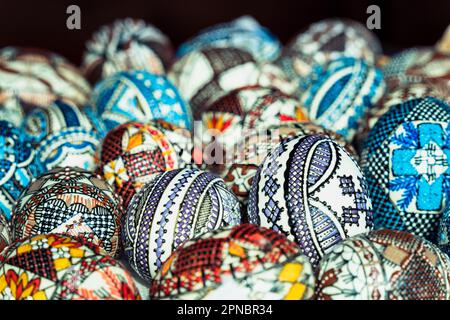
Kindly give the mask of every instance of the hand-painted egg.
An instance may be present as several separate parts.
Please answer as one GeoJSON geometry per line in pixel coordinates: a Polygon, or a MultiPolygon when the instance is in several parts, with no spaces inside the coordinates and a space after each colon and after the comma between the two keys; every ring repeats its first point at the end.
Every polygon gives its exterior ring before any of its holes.
{"type": "Polygon", "coordinates": [[[259,62],[273,61],[278,57],[281,51],[281,44],[275,36],[270,31],[263,27],[251,16],[243,16],[230,22],[219,24],[201,31],[194,37],[182,44],[177,51],[177,56],[180,57],[190,52],[206,48],[237,48],[251,53],[255,60],[259,62]]]}
{"type": "Polygon", "coordinates": [[[187,54],[174,63],[170,71],[168,76],[179,89],[181,94],[189,103],[194,111],[200,108],[208,106],[233,90],[248,86],[259,85],[263,87],[276,87],[286,94],[290,94],[295,89],[291,83],[280,68],[272,64],[261,64],[257,63],[249,52],[234,48],[206,48],[197,51],[193,51],[187,54]]]}
{"type": "Polygon", "coordinates": [[[392,90],[399,87],[419,83],[431,85],[441,83],[447,86],[450,80],[450,54],[435,51],[434,48],[428,47],[420,47],[405,50],[392,57],[390,61],[383,69],[385,80],[389,89],[392,90]]]}
{"type": "Polygon", "coordinates": [[[273,125],[264,130],[258,130],[250,131],[244,135],[229,157],[226,158],[223,164],[212,164],[208,166],[208,169],[222,177],[229,188],[238,198],[243,206],[246,207],[248,201],[248,197],[251,185],[258,168],[264,160],[267,155],[282,141],[289,138],[315,134],[319,134],[330,137],[336,142],[346,149],[346,151],[356,159],[358,159],[356,152],[351,145],[344,140],[342,136],[309,122],[286,122],[280,125],[273,125]]]}
{"type": "MultiPolygon", "coordinates": [[[[300,102],[292,97],[285,94],[277,89],[257,86],[251,86],[234,90],[210,105],[201,107],[194,110],[194,119],[200,121],[201,128],[197,127],[196,133],[200,133],[200,139],[204,145],[205,149],[208,149],[208,145],[214,141],[217,148],[224,150],[232,149],[235,145],[239,143],[243,136],[250,131],[261,130],[273,126],[280,125],[286,122],[299,121],[306,121],[307,117],[304,109],[300,106],[300,102]]],[[[209,156],[210,151],[206,150],[205,156],[209,156]]]]}
{"type": "Polygon", "coordinates": [[[2,252],[4,248],[8,246],[11,242],[11,232],[10,227],[7,221],[5,216],[2,214],[0,214],[0,253],[2,252]]]}
{"type": "Polygon", "coordinates": [[[450,106],[443,102],[431,97],[426,97],[405,102],[391,107],[388,112],[384,114],[370,131],[364,145],[361,160],[361,164],[367,180],[369,192],[373,202],[375,227],[406,231],[426,238],[432,241],[436,240],[438,223],[450,193],[450,167],[448,159],[450,159],[450,106]]]}
{"type": "Polygon", "coordinates": [[[149,281],[154,277],[164,261],[169,257],[172,251],[188,240],[205,232],[229,225],[238,225],[241,221],[241,215],[239,202],[236,198],[226,187],[222,179],[210,173],[194,169],[176,169],[158,175],[154,180],[143,187],[133,198],[128,208],[122,232],[122,238],[125,253],[130,264],[143,279],[149,281]]]}
{"type": "Polygon", "coordinates": [[[24,191],[18,200],[13,212],[12,221],[14,240],[34,235],[51,233],[64,234],[85,239],[99,246],[112,256],[118,255],[120,226],[122,217],[122,207],[119,199],[112,191],[109,185],[94,174],[80,169],[66,167],[52,170],[41,176],[24,191]]]}
{"type": "Polygon", "coordinates": [[[305,83],[309,83],[301,96],[302,105],[307,109],[309,118],[314,122],[343,136],[350,142],[356,133],[359,125],[370,108],[378,102],[384,94],[385,86],[382,73],[379,69],[366,64],[364,61],[351,58],[341,58],[332,61],[325,65],[317,65],[305,83]]]}
{"type": "Polygon", "coordinates": [[[139,300],[140,296],[129,272],[117,261],[110,257],[100,254],[100,250],[97,246],[66,236],[50,234],[30,237],[16,242],[3,251],[0,260],[0,299],[5,300],[139,300]]]}
{"type": "Polygon", "coordinates": [[[367,193],[365,178],[355,160],[338,144],[328,137],[321,135],[310,135],[285,140],[278,144],[266,158],[253,179],[247,209],[249,222],[281,232],[298,244],[302,252],[309,258],[311,263],[315,267],[323,255],[330,251],[333,246],[346,238],[372,230],[372,208],[371,201],[367,193]]]}
{"type": "Polygon", "coordinates": [[[435,246],[427,241],[405,232],[390,230],[377,230],[347,239],[333,247],[330,253],[323,258],[318,268],[318,276],[315,295],[318,300],[448,300],[450,296],[450,259],[435,246]]]}
{"type": "Polygon", "coordinates": [[[36,160],[41,168],[43,173],[54,168],[67,166],[76,167],[91,171],[95,169],[94,154],[100,142],[101,137],[96,128],[96,123],[74,104],[68,101],[57,100],[47,107],[37,107],[25,117],[23,125],[24,130],[29,136],[36,148],[36,160]]]}
{"type": "Polygon", "coordinates": [[[93,34],[92,38],[86,44],[86,50],[84,54],[82,67],[85,74],[89,81],[93,84],[102,79],[110,76],[117,72],[134,69],[139,70],[145,70],[154,74],[164,74],[172,59],[173,51],[170,41],[160,30],[142,20],[127,18],[128,19],[117,20],[112,24],[103,26],[93,34]]]}
{"type": "Polygon", "coordinates": [[[57,99],[68,99],[81,106],[87,103],[91,92],[91,88],[78,69],[64,58],[54,53],[43,50],[12,47],[7,47],[0,50],[0,92],[12,95],[12,99],[16,99],[23,107],[26,111],[30,110],[33,106],[45,106],[57,99]]]}
{"type": "Polygon", "coordinates": [[[31,182],[37,176],[40,171],[35,161],[35,151],[27,136],[21,131],[10,123],[6,121],[0,120],[0,215],[4,215],[9,220],[11,216],[11,212],[14,205],[21,193],[31,182]]]}
{"type": "Polygon", "coordinates": [[[282,54],[278,62],[289,77],[301,82],[301,78],[308,76],[315,64],[325,64],[332,60],[343,57],[350,57],[363,60],[372,65],[375,64],[378,55],[382,53],[381,45],[375,34],[369,30],[359,22],[347,19],[326,19],[312,24],[288,43],[282,54]]]}
{"type": "Polygon", "coordinates": [[[143,70],[132,70],[117,73],[103,80],[97,84],[94,90],[92,98],[93,106],[98,115],[103,121],[109,131],[121,124],[131,121],[137,121],[145,123],[152,120],[161,119],[183,128],[192,129],[192,117],[190,108],[185,103],[175,86],[163,76],[152,74],[143,70]]]}
{"type": "Polygon", "coordinates": [[[133,195],[158,174],[166,171],[185,167],[192,164],[192,155],[193,143],[190,132],[161,121],[145,124],[132,122],[121,125],[109,132],[103,141],[100,151],[99,162],[100,174],[122,198],[124,207],[126,209],[133,195]]]}
{"type": "Polygon", "coordinates": [[[312,267],[307,258],[301,254],[297,245],[278,232],[248,224],[243,224],[206,233],[182,245],[168,258],[152,282],[151,295],[152,299],[166,299],[199,300],[217,299],[224,300],[301,300],[311,298],[314,288],[314,276],[312,267]]]}

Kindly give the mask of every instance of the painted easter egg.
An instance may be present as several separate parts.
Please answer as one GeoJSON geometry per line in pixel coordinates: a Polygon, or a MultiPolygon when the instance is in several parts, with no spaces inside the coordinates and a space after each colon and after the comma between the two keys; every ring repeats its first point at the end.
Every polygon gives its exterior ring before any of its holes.
{"type": "Polygon", "coordinates": [[[314,276],[312,267],[307,258],[301,254],[297,245],[278,232],[248,224],[211,231],[183,244],[166,261],[152,282],[151,291],[151,298],[156,299],[206,300],[211,299],[254,300],[299,300],[311,298],[314,288],[314,276]]]}
{"type": "Polygon", "coordinates": [[[104,251],[113,256],[119,254],[119,237],[122,215],[122,207],[119,199],[112,191],[108,184],[92,173],[80,169],[66,167],[52,170],[41,176],[24,191],[18,200],[13,212],[12,221],[14,240],[36,235],[53,233],[67,235],[81,238],[100,246],[104,251]]]}
{"type": "Polygon", "coordinates": [[[99,248],[92,244],[66,236],[49,234],[47,235],[38,235],[17,241],[3,251],[0,257],[0,298],[4,300],[140,300],[140,297],[130,273],[119,262],[108,256],[102,255],[99,248]]]}
{"type": "Polygon", "coordinates": [[[210,173],[195,169],[176,169],[160,174],[151,182],[145,185],[133,198],[129,206],[125,220],[122,235],[125,253],[130,264],[133,268],[143,279],[150,281],[156,274],[162,264],[176,248],[186,241],[205,232],[213,230],[229,225],[238,225],[241,221],[241,215],[239,202],[233,194],[226,187],[222,179],[210,173]]]}
{"type": "Polygon", "coordinates": [[[347,239],[333,247],[330,253],[323,258],[318,268],[318,276],[315,296],[319,300],[448,300],[450,295],[450,259],[433,244],[421,238],[405,232],[390,230],[374,231],[347,239]]]}
{"type": "Polygon", "coordinates": [[[102,142],[99,159],[99,168],[100,174],[105,180],[122,197],[125,210],[133,195],[160,173],[174,169],[183,168],[192,164],[192,158],[193,142],[189,131],[162,121],[154,121],[147,124],[132,122],[124,124],[110,131],[102,142]]]}
{"type": "Polygon", "coordinates": [[[373,226],[372,217],[372,204],[367,192],[365,179],[356,161],[338,144],[328,137],[321,135],[309,135],[284,140],[275,147],[259,168],[252,182],[247,210],[249,222],[279,231],[298,244],[303,254],[309,258],[311,263],[315,267],[323,255],[329,252],[332,247],[344,239],[371,230],[373,226]]]}
{"type": "Polygon", "coordinates": [[[152,120],[161,119],[184,128],[191,129],[192,125],[192,117],[190,109],[184,102],[177,89],[166,77],[150,73],[143,70],[132,70],[117,73],[99,82],[94,89],[92,97],[93,106],[99,118],[101,118],[109,131],[121,124],[131,121],[136,121],[145,123],[152,120]]]}
{"type": "Polygon", "coordinates": [[[382,228],[406,231],[432,241],[436,241],[438,223],[450,195],[450,174],[449,165],[447,160],[450,156],[450,107],[446,103],[431,97],[426,97],[407,101],[393,106],[376,123],[369,133],[364,145],[361,160],[362,168],[367,180],[368,188],[374,207],[374,220],[376,228],[382,228]]]}

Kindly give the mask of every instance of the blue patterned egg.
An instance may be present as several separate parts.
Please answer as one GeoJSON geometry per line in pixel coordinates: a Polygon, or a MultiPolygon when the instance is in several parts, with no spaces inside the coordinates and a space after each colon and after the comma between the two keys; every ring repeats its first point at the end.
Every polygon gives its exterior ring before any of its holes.
{"type": "Polygon", "coordinates": [[[54,168],[68,166],[91,170],[95,170],[94,155],[97,147],[100,142],[101,136],[97,129],[97,124],[74,104],[68,101],[57,100],[45,108],[35,108],[31,113],[27,115],[24,121],[23,128],[33,141],[36,148],[37,161],[42,170],[42,173],[54,168]]]}
{"type": "Polygon", "coordinates": [[[122,231],[122,239],[124,250],[130,265],[143,279],[150,281],[175,249],[188,240],[207,232],[226,226],[238,225],[241,221],[241,215],[239,202],[233,193],[227,189],[222,179],[210,173],[195,169],[176,169],[160,174],[135,194],[128,208],[122,231]]]}
{"type": "Polygon", "coordinates": [[[177,51],[177,55],[180,57],[190,52],[204,48],[219,47],[232,47],[241,49],[251,53],[255,60],[262,62],[275,60],[279,55],[281,51],[281,44],[275,36],[270,31],[263,27],[251,16],[243,16],[230,22],[219,24],[201,31],[196,36],[182,44],[177,51]]]}
{"type": "Polygon", "coordinates": [[[105,124],[106,128],[110,130],[121,124],[131,121],[146,122],[153,120],[161,119],[183,128],[192,129],[192,115],[189,106],[184,102],[177,89],[166,77],[150,73],[143,70],[132,70],[114,74],[98,83],[93,92],[92,101],[97,114],[105,124]]]}
{"type": "Polygon", "coordinates": [[[374,217],[375,227],[406,231],[436,242],[438,223],[450,195],[450,106],[444,102],[432,97],[426,97],[408,101],[392,106],[376,123],[369,133],[364,145],[361,160],[362,167],[367,179],[368,187],[374,206],[374,217]]]}
{"type": "Polygon", "coordinates": [[[362,121],[369,108],[378,102],[384,94],[385,86],[382,73],[380,70],[367,64],[362,60],[351,58],[341,58],[332,61],[325,65],[316,65],[313,71],[305,81],[305,88],[300,100],[308,111],[309,118],[316,123],[343,136],[350,142],[356,133],[359,125],[362,121]]]}
{"type": "Polygon", "coordinates": [[[21,193],[30,183],[38,173],[37,167],[34,160],[35,156],[35,151],[31,143],[23,132],[8,122],[1,120],[0,123],[0,212],[9,220],[11,216],[11,212],[14,205],[21,193]]]}
{"type": "Polygon", "coordinates": [[[282,233],[300,246],[302,253],[308,257],[313,266],[317,265],[323,255],[330,251],[333,246],[346,238],[371,230],[373,226],[372,217],[372,204],[367,192],[365,179],[356,161],[335,141],[324,135],[305,135],[284,140],[275,147],[271,151],[260,166],[252,182],[247,210],[249,222],[254,224],[273,229],[282,233]]]}

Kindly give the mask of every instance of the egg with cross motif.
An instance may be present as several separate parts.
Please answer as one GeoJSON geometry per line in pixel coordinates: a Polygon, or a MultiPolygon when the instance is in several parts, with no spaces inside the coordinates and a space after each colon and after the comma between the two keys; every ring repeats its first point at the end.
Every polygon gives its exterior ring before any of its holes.
{"type": "Polygon", "coordinates": [[[436,242],[439,220],[450,197],[450,176],[449,172],[450,142],[450,106],[444,102],[432,97],[425,97],[407,101],[391,106],[387,112],[380,118],[369,132],[363,148],[361,163],[368,183],[368,189],[374,205],[374,220],[376,228],[383,228],[406,231],[436,242]]]}

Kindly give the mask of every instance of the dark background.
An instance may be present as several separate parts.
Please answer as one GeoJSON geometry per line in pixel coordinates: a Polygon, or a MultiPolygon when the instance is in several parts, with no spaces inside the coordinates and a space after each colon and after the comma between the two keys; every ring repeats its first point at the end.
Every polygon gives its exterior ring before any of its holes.
{"type": "Polygon", "coordinates": [[[365,24],[368,15],[365,11],[370,4],[378,4],[381,9],[381,30],[376,31],[388,53],[404,48],[419,45],[432,45],[440,38],[450,21],[450,0],[401,1],[351,0],[332,1],[322,0],[274,0],[270,1],[228,0],[152,0],[70,1],[64,0],[40,1],[0,0],[0,46],[15,45],[46,48],[62,54],[76,63],[80,62],[85,42],[98,27],[115,19],[129,16],[144,19],[160,28],[177,45],[203,28],[214,24],[231,20],[243,14],[253,15],[261,24],[267,27],[284,42],[311,23],[327,17],[349,17],[365,24]],[[78,4],[81,9],[81,30],[67,30],[66,25],[66,8],[71,4],[78,4]]]}

